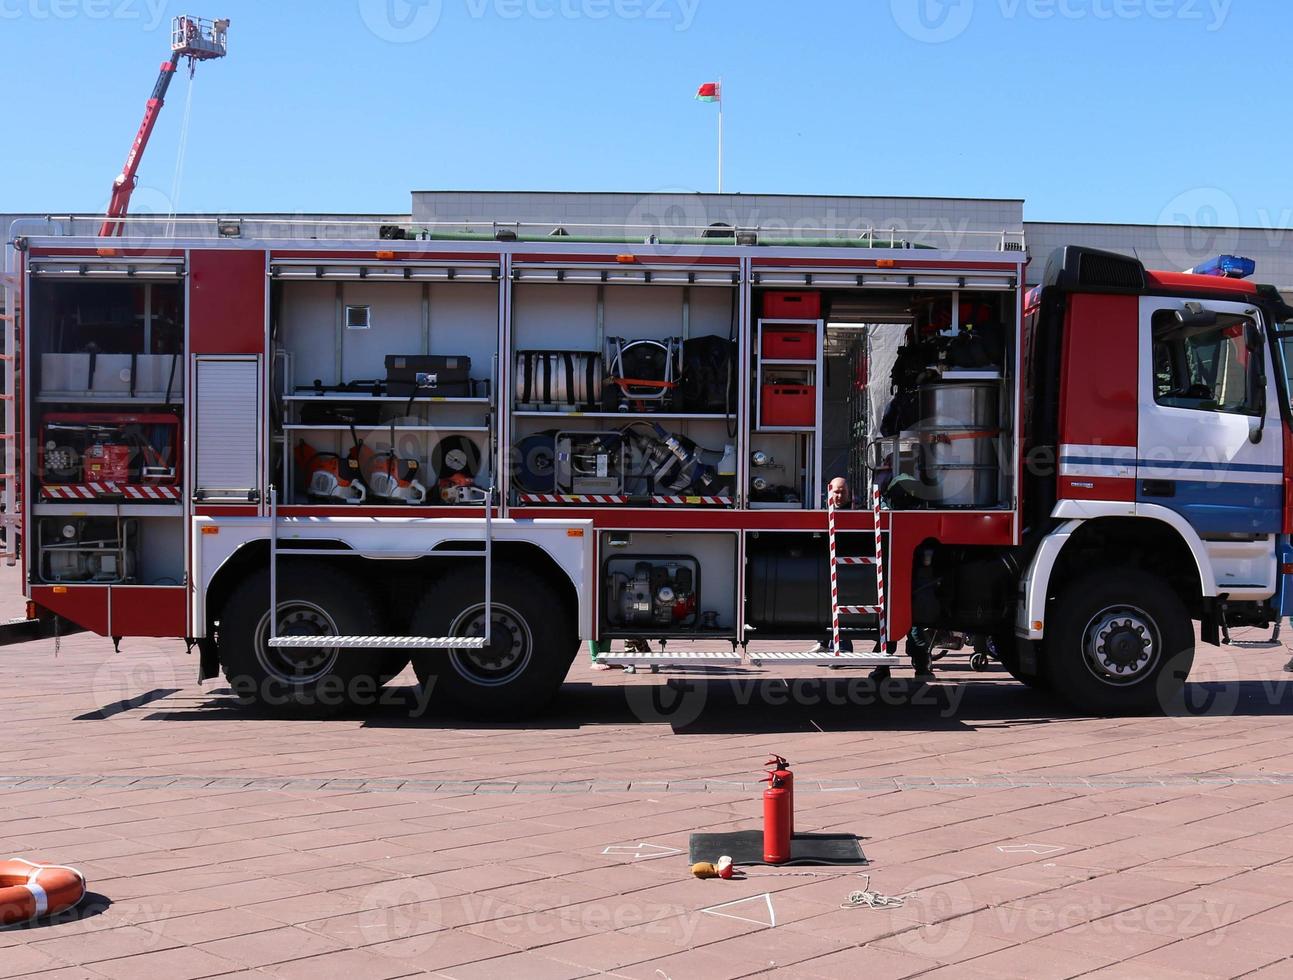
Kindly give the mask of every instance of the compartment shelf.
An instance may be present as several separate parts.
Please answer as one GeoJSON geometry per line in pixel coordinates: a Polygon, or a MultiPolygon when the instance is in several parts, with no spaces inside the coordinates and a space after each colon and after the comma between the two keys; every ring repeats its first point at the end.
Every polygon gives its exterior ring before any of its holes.
{"type": "MultiPolygon", "coordinates": [[[[319,394],[297,394],[281,396],[284,402],[324,402],[328,401],[348,403],[368,403],[372,402],[409,403],[409,396],[380,395],[382,396],[337,393],[328,393],[319,394]]],[[[430,403],[442,403],[476,405],[490,405],[493,399],[487,397],[445,396],[420,396],[413,399],[415,405],[430,403]]]]}
{"type": "Polygon", "coordinates": [[[33,505],[34,516],[112,516],[135,517],[181,517],[182,513],[175,503],[69,501],[65,502],[38,502],[33,505]]]}
{"type": "Polygon", "coordinates": [[[731,507],[735,499],[729,495],[656,495],[542,493],[521,491],[517,494],[520,506],[612,505],[621,506],[642,506],[731,507]]]}
{"type": "Polygon", "coordinates": [[[996,369],[963,369],[949,368],[940,370],[940,376],[943,380],[952,381],[1003,381],[1003,375],[1001,371],[996,369]]]}
{"type": "Polygon", "coordinates": [[[183,405],[183,391],[177,388],[168,403],[164,392],[146,392],[132,396],[124,392],[95,394],[91,393],[65,394],[54,392],[43,392],[35,396],[35,402],[42,404],[99,404],[122,405],[159,406],[170,405],[177,408],[183,405]]]}
{"type": "MultiPolygon", "coordinates": [[[[384,423],[348,425],[330,424],[308,424],[292,423],[281,426],[283,431],[310,431],[321,432],[326,431],[349,432],[353,429],[366,431],[389,432],[393,427],[384,423]]],[[[394,432],[457,432],[486,433],[490,431],[489,426],[444,424],[442,425],[395,425],[394,432]]]]}
{"type": "Polygon", "coordinates": [[[534,418],[557,419],[569,418],[592,419],[621,419],[627,422],[638,421],[648,421],[652,419],[692,421],[723,421],[736,417],[722,414],[633,412],[551,412],[531,410],[517,410],[512,414],[517,418],[534,418]]]}

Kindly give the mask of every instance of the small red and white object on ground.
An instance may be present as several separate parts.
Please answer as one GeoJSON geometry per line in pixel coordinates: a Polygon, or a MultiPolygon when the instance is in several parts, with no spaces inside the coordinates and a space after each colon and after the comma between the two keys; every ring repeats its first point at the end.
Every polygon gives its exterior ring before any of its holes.
{"type": "Polygon", "coordinates": [[[0,862],[0,926],[5,926],[63,912],[76,906],[86,895],[86,882],[81,872],[69,867],[38,864],[21,859],[0,862]]]}

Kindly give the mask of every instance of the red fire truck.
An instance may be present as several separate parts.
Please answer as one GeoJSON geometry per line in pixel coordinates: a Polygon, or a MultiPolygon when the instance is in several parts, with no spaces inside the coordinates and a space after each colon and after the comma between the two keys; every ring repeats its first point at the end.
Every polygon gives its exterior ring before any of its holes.
{"type": "Polygon", "coordinates": [[[1196,633],[1216,644],[1228,625],[1270,623],[1288,609],[1291,429],[1283,348],[1291,311],[1274,291],[1229,276],[1151,272],[1127,257],[1073,246],[1051,255],[1039,289],[1024,289],[1027,254],[1020,236],[992,236],[968,248],[903,235],[771,239],[756,229],[702,228],[676,237],[514,227],[358,227],[348,241],[142,236],[116,237],[13,233],[8,282],[13,375],[6,517],[35,628],[185,639],[200,652],[200,677],[226,676],[241,699],[277,705],[363,698],[410,663],[435,696],[470,712],[515,716],[555,696],[583,641],[609,664],[867,667],[895,664],[898,640],[924,645],[969,636],[1024,683],[1048,686],[1083,710],[1141,710],[1176,694],[1191,669],[1196,633]],[[827,484],[838,477],[849,487],[828,507],[827,484]]]}

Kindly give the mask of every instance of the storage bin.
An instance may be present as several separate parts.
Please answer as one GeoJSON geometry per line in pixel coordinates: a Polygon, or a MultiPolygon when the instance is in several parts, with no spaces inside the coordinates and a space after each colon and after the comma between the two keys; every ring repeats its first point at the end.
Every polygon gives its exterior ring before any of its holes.
{"type": "Polygon", "coordinates": [[[816,330],[794,327],[772,327],[764,326],[761,335],[761,356],[766,359],[789,359],[807,361],[816,361],[816,330]]]}
{"type": "Polygon", "coordinates": [[[769,383],[762,386],[760,405],[760,425],[770,427],[813,427],[816,422],[816,396],[815,387],[811,385],[780,383],[769,383]]]}
{"type": "Polygon", "coordinates": [[[763,314],[765,318],[810,319],[814,320],[821,317],[821,296],[820,292],[796,291],[772,291],[765,293],[763,300],[763,314]]]}

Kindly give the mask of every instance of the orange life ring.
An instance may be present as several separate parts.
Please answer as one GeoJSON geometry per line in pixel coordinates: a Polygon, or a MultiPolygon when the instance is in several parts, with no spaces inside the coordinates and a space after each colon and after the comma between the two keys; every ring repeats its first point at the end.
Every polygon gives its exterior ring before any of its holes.
{"type": "Polygon", "coordinates": [[[21,859],[0,862],[0,925],[8,925],[47,915],[58,914],[77,905],[86,894],[86,883],[83,875],[77,870],[62,866],[40,865],[21,859]]]}

